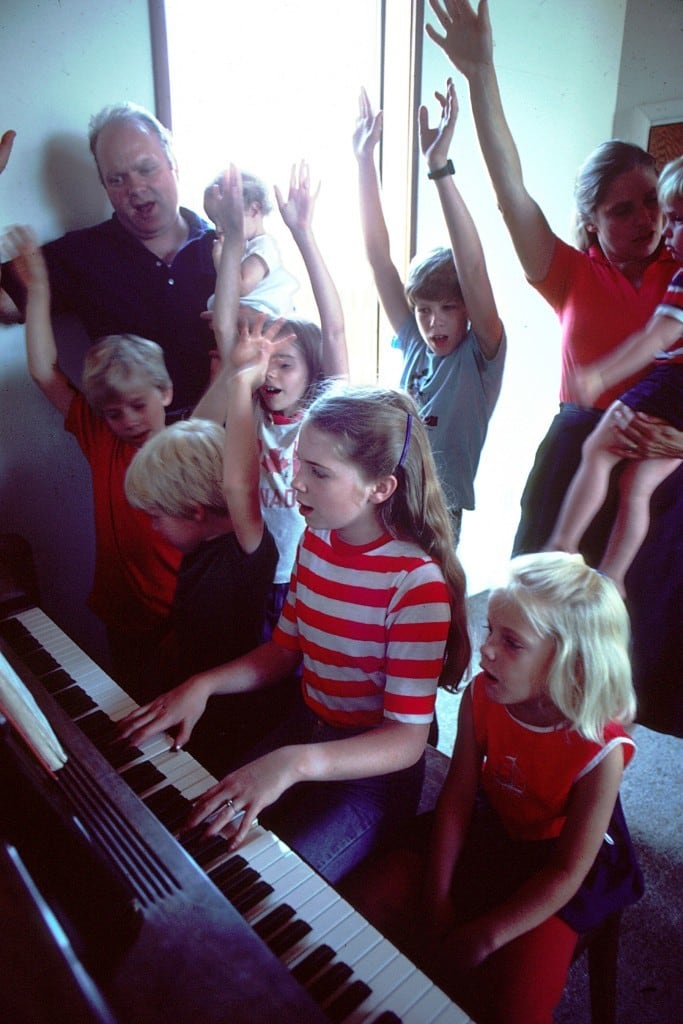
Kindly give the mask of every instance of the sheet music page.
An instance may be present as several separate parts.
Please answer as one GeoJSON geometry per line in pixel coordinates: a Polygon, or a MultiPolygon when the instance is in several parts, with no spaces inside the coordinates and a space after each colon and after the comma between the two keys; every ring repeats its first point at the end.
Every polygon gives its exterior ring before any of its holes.
{"type": "Polygon", "coordinates": [[[67,756],[47,719],[36,703],[30,692],[0,651],[0,710],[12,724],[47,770],[54,773],[66,763],[67,756]]]}

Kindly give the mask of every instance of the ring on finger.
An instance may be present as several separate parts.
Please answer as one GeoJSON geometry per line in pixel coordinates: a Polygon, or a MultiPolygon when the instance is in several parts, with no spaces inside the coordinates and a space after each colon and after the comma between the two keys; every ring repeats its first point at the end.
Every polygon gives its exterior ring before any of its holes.
{"type": "Polygon", "coordinates": [[[226,801],[226,805],[230,807],[232,809],[234,809],[234,803],[232,799],[228,798],[226,801]]]}

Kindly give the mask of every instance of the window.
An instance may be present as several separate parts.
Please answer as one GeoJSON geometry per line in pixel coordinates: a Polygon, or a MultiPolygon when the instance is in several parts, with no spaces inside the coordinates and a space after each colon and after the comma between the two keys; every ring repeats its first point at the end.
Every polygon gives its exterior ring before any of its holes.
{"type": "MultiPolygon", "coordinates": [[[[173,129],[180,170],[182,203],[200,211],[205,184],[230,161],[286,191],[292,164],[308,160],[313,181],[322,183],[314,220],[317,239],[342,297],[354,380],[369,382],[392,375],[394,365],[387,355],[388,326],[380,321],[373,282],[364,256],[358,212],[357,173],[351,144],[360,87],[364,84],[376,107],[391,89],[391,120],[385,123],[381,160],[392,172],[384,181],[385,210],[391,229],[393,256],[402,273],[411,250],[413,197],[414,41],[422,36],[412,28],[423,4],[401,0],[347,0],[341,5],[312,0],[229,0],[150,0],[158,114],[173,129]]],[[[285,264],[302,284],[295,300],[299,314],[317,320],[317,313],[299,254],[275,209],[265,224],[279,241],[285,264]]]]}

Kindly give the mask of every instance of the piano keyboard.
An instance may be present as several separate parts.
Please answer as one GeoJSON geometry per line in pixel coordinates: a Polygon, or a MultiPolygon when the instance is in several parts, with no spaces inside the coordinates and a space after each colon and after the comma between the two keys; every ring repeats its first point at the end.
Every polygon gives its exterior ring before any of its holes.
{"type": "Polygon", "coordinates": [[[294,852],[273,834],[256,823],[240,850],[231,853],[225,837],[205,838],[200,828],[187,835],[177,834],[189,811],[191,801],[217,781],[187,751],[172,751],[172,738],[162,734],[136,749],[116,737],[115,724],[138,705],[39,608],[32,608],[0,623],[0,634],[122,777],[188,852],[334,1023],[364,1024],[472,1024],[471,1019],[294,852]]]}

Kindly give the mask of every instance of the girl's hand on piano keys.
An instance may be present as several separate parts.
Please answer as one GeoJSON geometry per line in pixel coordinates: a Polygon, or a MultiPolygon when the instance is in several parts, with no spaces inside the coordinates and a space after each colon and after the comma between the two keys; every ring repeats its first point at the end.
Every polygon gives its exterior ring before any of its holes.
{"type": "Polygon", "coordinates": [[[300,779],[295,769],[299,757],[296,745],[275,750],[235,770],[199,798],[187,823],[188,829],[207,821],[206,835],[213,835],[225,828],[234,818],[243,813],[242,819],[231,843],[231,848],[236,849],[242,844],[259,813],[274,802],[292,785],[300,779]]]}
{"type": "Polygon", "coordinates": [[[135,745],[139,745],[160,732],[171,732],[174,737],[174,748],[179,749],[189,740],[194,726],[205,710],[209,694],[197,676],[190,679],[145,705],[136,709],[123,719],[120,724],[121,734],[135,745]]]}

